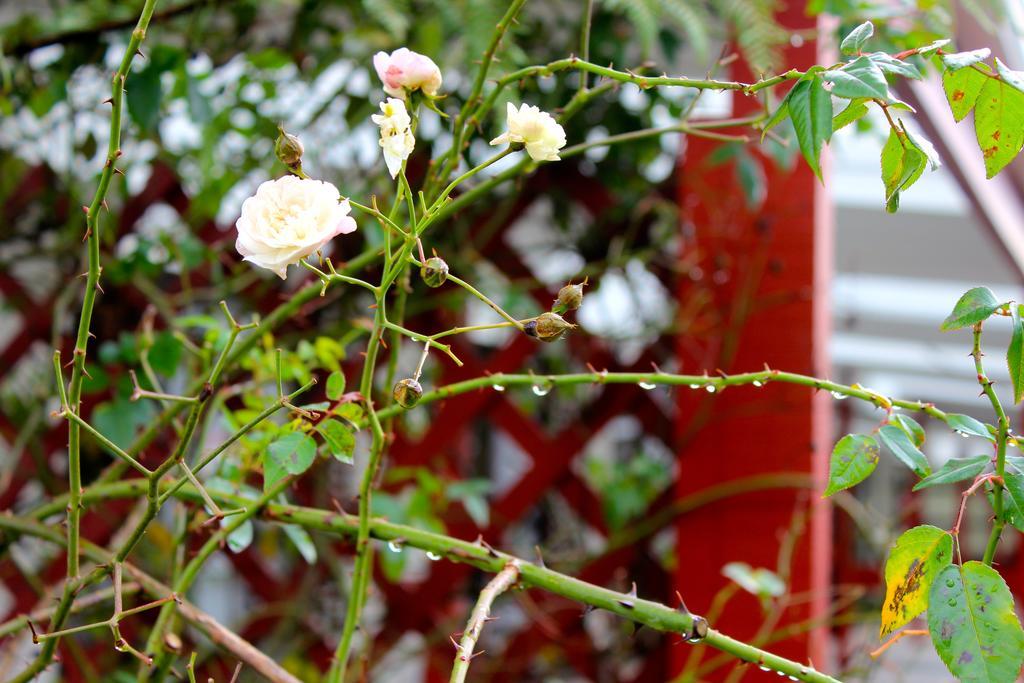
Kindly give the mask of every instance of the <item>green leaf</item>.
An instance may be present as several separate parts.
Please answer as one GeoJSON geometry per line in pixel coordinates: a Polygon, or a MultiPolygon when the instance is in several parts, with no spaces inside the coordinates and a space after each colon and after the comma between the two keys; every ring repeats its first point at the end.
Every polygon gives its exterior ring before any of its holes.
{"type": "Polygon", "coordinates": [[[946,566],[932,584],[929,600],[928,626],[935,649],[951,673],[962,681],[993,683],[1012,683],[1017,680],[1024,657],[1024,633],[1014,611],[1013,598],[1005,582],[996,570],[978,561],[968,561],[961,566],[953,565],[946,566]]]}
{"type": "Polygon", "coordinates": [[[824,89],[819,75],[815,74],[799,81],[793,88],[788,97],[788,109],[802,154],[817,177],[821,180],[820,155],[823,144],[831,138],[832,130],[832,104],[830,94],[824,89]]]}
{"type": "Polygon", "coordinates": [[[831,456],[828,486],[824,494],[825,497],[858,484],[869,476],[877,466],[879,455],[879,446],[875,439],[869,436],[857,434],[850,434],[843,437],[836,445],[831,456]]]}
{"type": "MultiPolygon", "coordinates": [[[[229,548],[233,553],[241,553],[252,543],[254,535],[254,526],[250,520],[246,520],[227,535],[226,541],[229,548]]],[[[231,522],[231,517],[221,519],[222,526],[228,526],[231,522]]]]}
{"type": "Polygon", "coordinates": [[[915,446],[919,448],[923,446],[926,436],[923,427],[912,418],[902,414],[896,413],[890,419],[890,423],[900,427],[911,439],[915,446]]]}
{"type": "Polygon", "coordinates": [[[780,105],[772,114],[762,127],[761,141],[763,142],[769,130],[770,130],[783,121],[789,114],[789,104],[788,106],[789,97],[792,93],[792,88],[780,105]]]}
{"type": "Polygon", "coordinates": [[[723,567],[722,574],[734,582],[744,590],[756,596],[763,598],[779,597],[785,593],[785,583],[778,575],[766,568],[754,568],[743,562],[730,562],[723,567]]]}
{"type": "Polygon", "coordinates": [[[923,76],[918,68],[913,64],[894,57],[884,52],[876,52],[868,55],[868,58],[885,73],[902,76],[908,78],[921,80],[923,76]]]}
{"type": "Polygon", "coordinates": [[[1024,473],[1010,469],[1004,472],[1003,480],[1006,496],[1004,496],[1005,512],[1010,523],[1020,530],[1024,530],[1024,473]]]}
{"type": "MultiPolygon", "coordinates": [[[[947,71],[942,75],[943,88],[952,113],[956,121],[962,121],[973,109],[983,86],[992,79],[975,69],[962,69],[957,71],[947,71]]],[[[987,66],[981,65],[987,72],[987,66]]]]}
{"type": "Polygon", "coordinates": [[[922,525],[908,530],[899,537],[890,550],[885,567],[886,594],[882,609],[880,638],[908,623],[928,608],[929,589],[935,577],[952,559],[952,538],[950,534],[934,526],[922,525]]]}
{"type": "Polygon", "coordinates": [[[924,154],[927,161],[928,166],[931,171],[937,170],[942,164],[941,159],[931,142],[918,133],[909,128],[904,130],[907,136],[907,140],[917,148],[920,152],[924,154]]]}
{"type": "Polygon", "coordinates": [[[350,426],[336,419],[328,419],[318,424],[316,428],[323,438],[331,453],[336,459],[347,464],[352,464],[355,445],[355,434],[350,426]]]}
{"type": "Polygon", "coordinates": [[[1024,325],[1021,318],[1020,305],[1011,305],[1012,335],[1007,352],[1007,364],[1014,394],[1014,404],[1019,403],[1024,395],[1024,325]]]}
{"type": "Polygon", "coordinates": [[[832,125],[833,129],[833,133],[865,116],[869,112],[868,108],[865,103],[869,100],[864,98],[860,98],[851,101],[845,109],[834,117],[832,125]]]}
{"type": "Polygon", "coordinates": [[[842,39],[840,46],[840,50],[842,54],[851,55],[859,54],[864,44],[874,34],[874,28],[872,22],[866,21],[854,29],[842,39]]]}
{"type": "Polygon", "coordinates": [[[958,414],[946,414],[945,421],[949,427],[960,434],[978,436],[994,442],[995,438],[985,424],[974,418],[966,415],[958,414]]]}
{"type": "Polygon", "coordinates": [[[878,98],[887,101],[890,97],[885,76],[881,69],[868,56],[862,56],[838,69],[825,71],[820,75],[824,80],[833,83],[832,95],[848,99],[865,98],[878,98]]]}
{"type": "Polygon", "coordinates": [[[937,471],[919,482],[913,488],[913,492],[926,488],[938,485],[954,483],[973,479],[983,472],[987,464],[991,461],[991,457],[987,455],[981,455],[968,458],[952,459],[948,461],[937,471]]]}
{"type": "Polygon", "coordinates": [[[292,524],[282,525],[282,527],[286,535],[306,562],[311,565],[316,563],[317,559],[317,553],[316,548],[308,532],[301,526],[292,524]]]}
{"type": "Polygon", "coordinates": [[[927,477],[931,472],[931,467],[926,457],[914,444],[903,430],[898,427],[886,424],[880,428],[879,435],[882,441],[893,454],[898,459],[920,477],[927,477]]]}
{"type": "Polygon", "coordinates": [[[300,432],[289,432],[268,446],[264,466],[264,485],[265,489],[288,474],[299,475],[306,471],[314,461],[316,453],[316,445],[314,440],[307,434],[300,432]]]}
{"type": "Polygon", "coordinates": [[[940,330],[947,331],[968,327],[985,320],[1000,308],[1003,304],[997,301],[991,290],[986,287],[976,287],[968,291],[958,300],[953,310],[940,326],[940,330]]]}
{"type": "Polygon", "coordinates": [[[343,372],[339,371],[334,371],[328,377],[326,383],[326,395],[329,400],[338,400],[344,393],[346,382],[343,372]]]}
{"type": "Polygon", "coordinates": [[[978,63],[988,58],[991,53],[990,49],[985,48],[975,50],[951,54],[944,54],[940,57],[943,64],[947,71],[957,71],[978,63]]]}
{"type": "Polygon", "coordinates": [[[895,129],[891,129],[889,137],[883,148],[880,161],[882,177],[886,192],[886,210],[893,214],[898,208],[900,192],[910,187],[920,176],[927,164],[927,156],[910,143],[905,134],[895,129]]]}
{"type": "Polygon", "coordinates": [[[1024,92],[1002,80],[988,77],[977,98],[974,111],[976,138],[984,160],[987,178],[992,178],[1017,156],[1024,144],[1024,92]]]}

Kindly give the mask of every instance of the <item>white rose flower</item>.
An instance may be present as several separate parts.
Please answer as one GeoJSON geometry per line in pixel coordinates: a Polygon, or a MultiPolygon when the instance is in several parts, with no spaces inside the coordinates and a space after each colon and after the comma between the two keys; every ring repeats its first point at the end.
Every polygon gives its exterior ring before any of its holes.
{"type": "Polygon", "coordinates": [[[385,160],[391,177],[395,178],[401,169],[402,164],[413,151],[415,144],[415,139],[411,131],[411,119],[408,113],[404,102],[399,99],[389,98],[380,104],[381,114],[375,114],[371,116],[371,120],[380,127],[381,138],[380,145],[383,149],[385,160]]]}
{"type": "Polygon", "coordinates": [[[261,184],[254,195],[243,202],[240,217],[235,225],[238,231],[236,248],[245,260],[259,267],[271,270],[284,280],[288,266],[321,249],[336,235],[351,233],[356,229],[356,222],[349,216],[350,206],[347,200],[341,201],[338,189],[330,183],[288,175],[261,184]]]}
{"type": "Polygon", "coordinates": [[[436,95],[442,83],[442,75],[438,67],[430,58],[402,47],[389,54],[380,51],[373,57],[373,64],[386,92],[396,98],[405,99],[407,91],[420,90],[431,98],[436,95]]]}
{"type": "Polygon", "coordinates": [[[518,143],[524,145],[527,152],[534,161],[550,161],[559,160],[558,152],[566,145],[566,136],[563,128],[546,112],[541,111],[538,107],[522,104],[518,110],[513,104],[507,103],[507,129],[505,133],[491,141],[490,145],[513,144],[518,143]]]}

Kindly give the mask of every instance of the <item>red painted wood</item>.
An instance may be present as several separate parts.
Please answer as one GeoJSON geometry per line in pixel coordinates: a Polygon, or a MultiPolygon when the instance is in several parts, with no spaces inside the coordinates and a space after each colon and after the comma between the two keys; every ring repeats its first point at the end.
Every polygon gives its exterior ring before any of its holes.
{"type": "MultiPolygon", "coordinates": [[[[770,367],[827,376],[827,289],[831,267],[831,214],[821,186],[802,161],[789,172],[766,161],[767,201],[757,211],[747,208],[732,163],[714,165],[710,158],[721,143],[689,138],[679,170],[679,195],[687,238],[682,258],[700,263],[679,288],[680,302],[698,302],[694,322],[680,334],[678,358],[684,370],[720,369],[728,373],[762,368],[767,361],[770,367]]],[[[682,418],[678,423],[680,475],[676,484],[676,496],[685,496],[708,486],[762,472],[810,472],[824,481],[831,436],[829,398],[801,387],[768,384],[766,388],[739,387],[716,396],[684,389],[677,396],[682,418]]],[[[704,507],[676,521],[678,566],[675,584],[693,612],[706,612],[715,593],[728,582],[720,573],[726,562],[737,561],[775,569],[781,536],[790,526],[795,512],[812,503],[811,519],[793,554],[791,591],[815,591],[811,605],[784,614],[783,624],[824,612],[831,578],[831,514],[819,496],[784,490],[749,494],[704,507]]],[[[714,626],[739,638],[750,638],[765,617],[755,599],[736,598],[714,626]]],[[[822,632],[772,646],[780,654],[825,665],[827,634],[822,632]]],[[[818,61],[816,46],[808,44],[786,50],[787,65],[804,68],[818,61]]],[[[814,26],[802,13],[802,6],[793,5],[780,17],[792,29],[814,26]]],[[[741,115],[752,107],[746,96],[735,95],[733,115],[741,115]]],[[[690,651],[681,647],[672,650],[673,664],[678,671],[690,651]]],[[[719,670],[708,680],[721,680],[727,670],[719,670]]],[[[742,67],[733,77],[749,79],[742,67]]]]}

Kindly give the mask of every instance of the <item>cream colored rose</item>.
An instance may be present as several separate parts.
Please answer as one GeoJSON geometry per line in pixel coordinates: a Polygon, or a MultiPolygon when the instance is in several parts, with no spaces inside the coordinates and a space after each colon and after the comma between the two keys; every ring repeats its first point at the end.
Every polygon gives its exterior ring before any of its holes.
{"type": "Polygon", "coordinates": [[[411,119],[403,101],[395,98],[389,98],[379,106],[382,113],[372,115],[371,120],[380,127],[380,145],[383,149],[384,157],[391,177],[395,178],[401,169],[402,164],[413,151],[415,144],[415,139],[411,129],[411,119]]]}
{"type": "Polygon", "coordinates": [[[518,110],[513,104],[507,103],[507,129],[505,133],[491,141],[490,145],[513,144],[523,144],[530,157],[536,161],[550,161],[559,160],[558,152],[566,145],[566,136],[563,128],[546,112],[541,111],[538,107],[522,104],[518,110]]]}
{"type": "Polygon", "coordinates": [[[288,266],[321,249],[336,235],[351,233],[356,229],[356,222],[349,216],[350,206],[347,200],[341,201],[338,189],[330,183],[288,175],[278,179],[262,183],[254,195],[243,202],[240,217],[236,224],[238,232],[236,248],[245,260],[259,267],[271,270],[284,280],[288,266]]]}

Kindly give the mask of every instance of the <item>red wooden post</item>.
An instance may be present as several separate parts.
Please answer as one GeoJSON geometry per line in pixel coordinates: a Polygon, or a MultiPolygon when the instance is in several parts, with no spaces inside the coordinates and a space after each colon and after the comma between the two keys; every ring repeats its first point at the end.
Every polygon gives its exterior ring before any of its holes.
{"type": "MultiPolygon", "coordinates": [[[[715,165],[709,157],[722,143],[689,138],[681,166],[679,185],[687,236],[684,256],[699,263],[679,288],[682,331],[679,338],[679,359],[684,371],[735,372],[770,367],[827,376],[828,287],[832,264],[832,215],[826,193],[802,160],[787,171],[766,160],[767,200],[755,211],[747,207],[732,163],[715,165]]],[[[781,541],[800,509],[811,511],[792,555],[789,589],[796,594],[811,592],[812,600],[784,612],[782,625],[824,614],[830,600],[831,558],[831,511],[821,498],[832,440],[829,395],[800,387],[768,384],[765,388],[737,387],[716,395],[690,390],[680,391],[679,474],[675,491],[681,497],[711,485],[768,472],[810,473],[815,490],[772,490],[737,496],[682,517],[677,524],[677,588],[693,612],[706,613],[716,592],[728,583],[720,571],[730,560],[775,570],[781,541]]],[[[736,596],[712,626],[738,638],[751,638],[766,617],[755,598],[736,596]]],[[[771,646],[777,653],[827,666],[827,628],[771,646]]],[[[809,42],[785,50],[786,66],[805,68],[820,61],[816,44],[809,42]]],[[[814,21],[802,15],[802,5],[793,4],[779,18],[790,30],[814,28],[814,21]]],[[[751,112],[754,102],[745,95],[733,95],[734,116],[751,112]]],[[[681,669],[690,649],[678,646],[671,654],[675,670],[681,669]]],[[[749,80],[750,74],[742,66],[732,77],[749,80]]],[[[722,679],[723,670],[699,680],[722,679]]]]}

